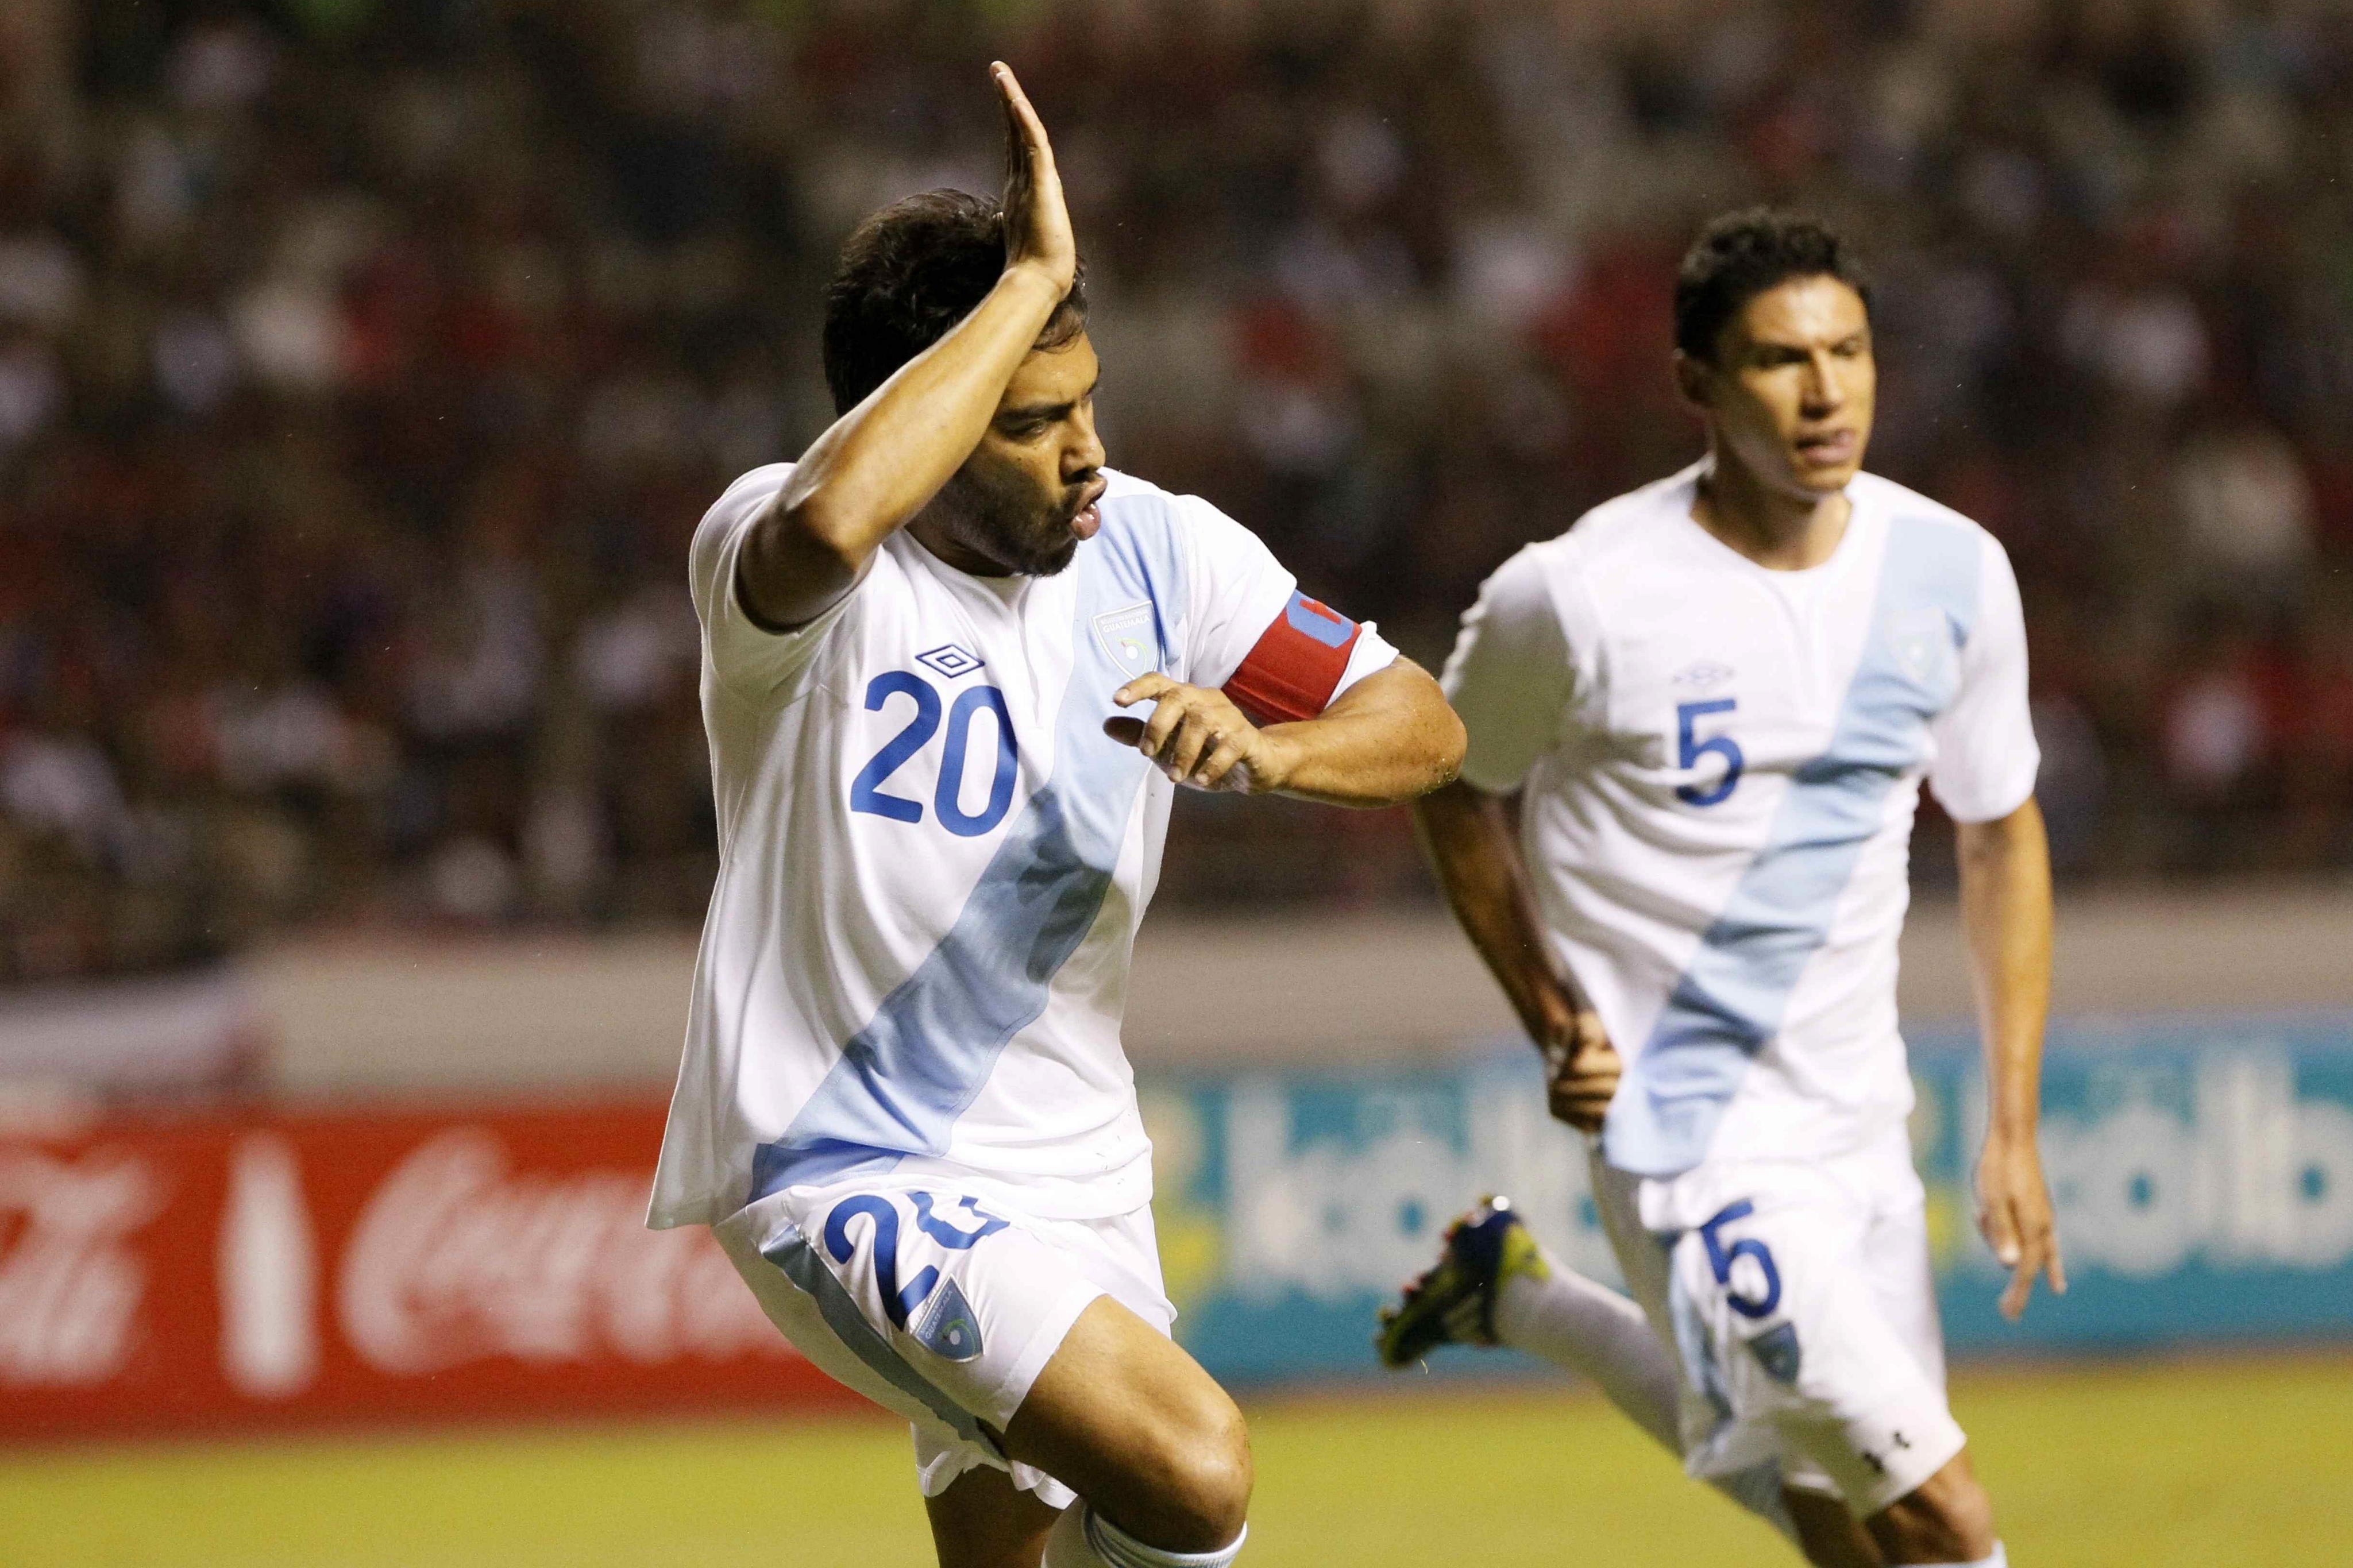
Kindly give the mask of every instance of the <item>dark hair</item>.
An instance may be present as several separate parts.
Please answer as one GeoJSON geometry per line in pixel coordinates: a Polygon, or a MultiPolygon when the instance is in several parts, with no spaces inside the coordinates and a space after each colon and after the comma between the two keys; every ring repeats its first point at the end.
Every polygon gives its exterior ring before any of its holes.
{"type": "Polygon", "coordinates": [[[1872,289],[1866,273],[1840,237],[1817,219],[1778,209],[1756,207],[1718,216],[1706,226],[1681,262],[1674,292],[1673,322],[1675,348],[1693,358],[1713,362],[1719,334],[1748,300],[1792,278],[1827,276],[1849,285],[1869,309],[1872,289]]]}
{"type": "MultiPolygon", "coordinates": [[[[948,332],[987,297],[1005,268],[1004,217],[999,201],[951,189],[939,189],[905,197],[867,217],[847,239],[827,293],[822,339],[823,369],[838,413],[847,413],[903,365],[948,332]]],[[[1060,348],[1085,329],[1087,307],[1082,263],[1069,293],[1049,319],[1036,346],[1042,349],[1060,348]]]]}

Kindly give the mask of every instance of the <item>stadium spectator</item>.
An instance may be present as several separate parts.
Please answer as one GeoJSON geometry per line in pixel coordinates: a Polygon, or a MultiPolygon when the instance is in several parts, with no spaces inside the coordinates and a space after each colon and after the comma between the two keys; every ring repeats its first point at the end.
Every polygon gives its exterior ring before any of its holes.
{"type": "MultiPolygon", "coordinates": [[[[681,921],[700,913],[712,865],[708,797],[678,589],[699,497],[821,426],[813,304],[848,222],[911,188],[992,184],[993,129],[956,88],[991,53],[1017,61],[1057,128],[1112,342],[1102,414],[1115,460],[1220,500],[1328,592],[1428,658],[1441,652],[1472,585],[1515,546],[1696,449],[1665,373],[1664,266],[1704,216],[1757,198],[1815,206],[1862,238],[1881,282],[1885,424],[1873,466],[1982,516],[2010,547],[2030,595],[2072,606],[2038,621],[2037,660],[2067,671],[2039,715],[2083,786],[2062,866],[2073,876],[2353,861],[2353,781],[2337,748],[2346,607],[2317,594],[2353,556],[2353,222],[2335,152],[2353,132],[2353,29],[2308,6],[2196,7],[2158,30],[2073,6],[1882,6],[1859,28],[1831,1],[1361,5],[751,5],[222,4],[111,7],[25,0],[0,16],[0,844],[58,894],[6,900],[11,974],[168,963],[290,919],[681,921]],[[2231,638],[2177,630],[2185,593],[2229,601],[2231,638]],[[2274,692],[2299,680],[2316,705],[2284,721],[2274,692]],[[2219,810],[2238,826],[2201,842],[2193,825],[2219,810]]],[[[1366,826],[1345,840],[1277,831],[1188,798],[1177,828],[1217,847],[1171,858],[1177,900],[1244,875],[1254,890],[1384,898],[1420,884],[1403,833],[1366,826]]]]}

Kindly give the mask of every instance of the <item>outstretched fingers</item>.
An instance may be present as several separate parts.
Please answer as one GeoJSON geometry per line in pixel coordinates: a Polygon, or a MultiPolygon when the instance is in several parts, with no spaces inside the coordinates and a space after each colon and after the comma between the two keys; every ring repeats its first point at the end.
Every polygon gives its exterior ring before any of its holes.
{"type": "Polygon", "coordinates": [[[1028,102],[1008,67],[998,61],[991,67],[992,80],[997,89],[1005,122],[1003,205],[1009,222],[1014,214],[1026,212],[1030,203],[1030,154],[1028,121],[1023,113],[1028,102]]]}
{"type": "Polygon", "coordinates": [[[2046,1277],[2053,1294],[2064,1295],[2067,1288],[2064,1268],[2056,1237],[2048,1217],[2021,1214],[2014,1216],[2011,1228],[2015,1240],[2011,1278],[2000,1299],[2000,1309],[2007,1319],[2015,1321],[2023,1315],[2038,1276],[2046,1277]]]}
{"type": "Polygon", "coordinates": [[[2063,1263],[2048,1203],[2035,1203],[2006,1192],[1987,1196],[1980,1217],[1980,1228],[1999,1261],[2010,1269],[2010,1278],[1999,1300],[2000,1311],[2011,1321],[2020,1319],[2027,1308],[2037,1276],[2046,1278],[2053,1293],[2063,1295],[2068,1289],[2063,1263]]]}
{"type": "Polygon", "coordinates": [[[1207,790],[1244,787],[1249,775],[1246,771],[1238,775],[1234,770],[1244,759],[1247,750],[1242,737],[1221,734],[1191,772],[1187,781],[1197,787],[1207,790]]]}
{"type": "Polygon", "coordinates": [[[1040,120],[1011,68],[1002,61],[992,63],[991,71],[1007,120],[1008,174],[1016,167],[1026,169],[1036,163],[1052,164],[1051,147],[1040,120]]]}
{"type": "Polygon", "coordinates": [[[1008,265],[1031,260],[1045,266],[1066,290],[1075,272],[1076,250],[1051,146],[1041,121],[1008,65],[994,61],[991,71],[1007,122],[1004,206],[1008,265]]]}
{"type": "Polygon", "coordinates": [[[1144,720],[1117,716],[1105,721],[1104,731],[1113,739],[1136,748],[1174,781],[1205,788],[1241,784],[1249,775],[1236,775],[1235,769],[1250,760],[1257,733],[1247,719],[1222,693],[1188,686],[1156,672],[1137,678],[1113,694],[1113,701],[1124,708],[1150,700],[1154,710],[1144,720]]]}

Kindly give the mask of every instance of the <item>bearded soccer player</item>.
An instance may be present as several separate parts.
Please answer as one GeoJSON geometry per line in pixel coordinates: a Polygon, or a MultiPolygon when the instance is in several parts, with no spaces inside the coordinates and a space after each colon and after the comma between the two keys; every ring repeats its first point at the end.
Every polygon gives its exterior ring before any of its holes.
{"type": "Polygon", "coordinates": [[[1151,1222],[1149,1152],[1118,1034],[1133,939],[1155,883],[1175,784],[1374,806],[1405,801],[1452,777],[1464,742],[1436,682],[1363,626],[1307,599],[1259,540],[1209,506],[1103,468],[1080,266],[1048,138],[1010,71],[997,65],[1009,164],[1002,204],[945,191],[909,198],[869,218],[849,239],[826,301],[824,363],[839,417],[797,462],[755,468],[726,490],[699,526],[691,556],[722,856],[649,1221],[710,1225],[781,1331],[826,1373],[910,1420],[940,1563],[949,1568],[1135,1568],[1230,1563],[1241,1548],[1252,1471],[1242,1420],[1226,1394],[1172,1341],[1151,1222]]]}
{"type": "Polygon", "coordinates": [[[1443,677],[1471,741],[1460,780],[1417,806],[1424,838],[1456,913],[1546,1056],[1554,1113],[1590,1133],[1592,1192],[1634,1302],[1574,1274],[1538,1248],[1505,1200],[1489,1200],[1451,1229],[1440,1261],[1386,1315],[1378,1349],[1398,1366],[1447,1340],[1508,1343],[1585,1373],[1701,1476],[1770,1519],[1820,1565],[2003,1563],[2005,1555],[1947,1401],[1922,1197],[1905,1132],[1912,1095],[1894,994],[1910,835],[1924,779],[1957,825],[1962,899],[1991,1086],[1991,1121],[1977,1176],[1983,1232],[2012,1275],[2003,1310],[2021,1311],[2038,1272],[2065,1289],[2035,1136],[2052,918],[2019,595],[2004,551],[1974,522],[1862,468],[1876,381],[1866,284],[1838,238],[1812,221],[1761,210],[1717,220],[1685,258],[1676,287],[1674,374],[1709,436],[1702,462],[1586,514],[1567,533],[1521,551],[1486,582],[1443,677]]]}

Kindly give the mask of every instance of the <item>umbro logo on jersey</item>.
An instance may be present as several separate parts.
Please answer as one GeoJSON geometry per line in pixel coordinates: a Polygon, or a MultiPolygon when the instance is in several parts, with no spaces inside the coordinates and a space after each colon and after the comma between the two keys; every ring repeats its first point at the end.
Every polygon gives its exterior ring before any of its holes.
{"type": "Polygon", "coordinates": [[[985,660],[956,644],[950,643],[915,655],[917,660],[951,681],[981,668],[985,660]]]}
{"type": "Polygon", "coordinates": [[[1733,679],[1736,672],[1732,668],[1717,662],[1702,660],[1675,672],[1671,678],[1672,684],[1694,689],[1705,689],[1733,679]]]}

